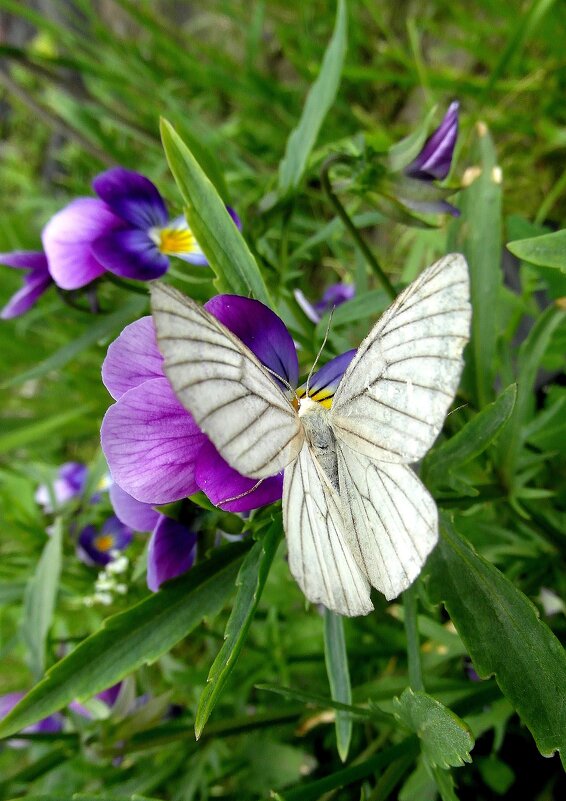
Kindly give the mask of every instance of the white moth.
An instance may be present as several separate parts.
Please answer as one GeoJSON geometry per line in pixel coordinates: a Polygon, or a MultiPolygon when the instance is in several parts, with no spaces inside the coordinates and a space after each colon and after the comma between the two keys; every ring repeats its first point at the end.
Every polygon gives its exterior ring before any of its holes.
{"type": "Polygon", "coordinates": [[[462,351],[468,339],[471,314],[467,263],[461,254],[451,254],[432,265],[399,295],[362,343],[339,383],[330,409],[306,396],[300,399],[298,412],[254,354],[213,316],[172,288],[162,284],[152,286],[152,310],[165,369],[176,395],[228,463],[241,474],[260,480],[284,469],[283,512],[291,572],[308,599],[349,617],[371,612],[370,584],[391,600],[408,587],[417,576],[438,538],[436,503],[408,465],[421,459],[439,434],[448,409],[455,396],[463,364],[462,351]]]}

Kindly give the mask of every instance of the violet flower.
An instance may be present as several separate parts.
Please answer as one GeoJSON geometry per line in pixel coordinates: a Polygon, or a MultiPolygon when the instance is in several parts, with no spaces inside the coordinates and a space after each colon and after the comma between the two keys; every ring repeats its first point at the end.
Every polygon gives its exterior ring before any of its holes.
{"type": "MultiPolygon", "coordinates": [[[[282,472],[261,482],[241,475],[226,462],[176,397],[163,371],[163,359],[157,347],[152,317],[145,317],[128,326],[110,347],[102,369],[103,381],[116,402],[106,413],[101,430],[102,446],[114,481],[137,500],[147,504],[159,505],[169,503],[203,490],[214,505],[229,511],[245,512],[278,500],[282,493],[282,472]]],[[[219,295],[205,304],[205,308],[243,341],[265,365],[293,387],[297,386],[299,370],[296,350],[291,336],[278,316],[259,301],[231,295],[219,295]]],[[[339,380],[356,351],[351,351],[333,360],[311,378],[309,394],[313,397],[316,392],[329,403],[339,380]]],[[[306,392],[302,387],[297,394],[306,392]]]]}
{"type": "Polygon", "coordinates": [[[443,180],[449,175],[459,128],[459,102],[452,102],[449,107],[441,123],[426,141],[419,153],[397,176],[394,183],[394,194],[397,200],[409,209],[423,213],[447,213],[459,217],[460,211],[444,199],[454,193],[455,189],[441,187],[435,182],[443,180]]]}
{"type": "Polygon", "coordinates": [[[57,476],[51,486],[43,484],[38,487],[35,494],[35,500],[43,509],[47,513],[52,513],[61,506],[76,497],[82,494],[87,480],[88,470],[85,464],[77,462],[66,462],[58,469],[57,476]]]}
{"type": "Polygon", "coordinates": [[[0,319],[10,319],[23,314],[33,307],[38,300],[52,284],[53,280],[49,272],[46,256],[40,251],[16,251],[9,253],[0,254],[0,264],[17,269],[27,270],[23,277],[24,285],[10,299],[0,312],[0,319]]]}
{"type": "Polygon", "coordinates": [[[94,525],[89,525],[82,529],[77,539],[77,554],[81,560],[90,566],[97,565],[107,565],[113,561],[117,552],[121,552],[132,542],[133,532],[131,528],[120,521],[118,517],[114,515],[107,519],[101,528],[94,525]]]}
{"type": "MultiPolygon", "coordinates": [[[[48,734],[57,733],[61,731],[63,727],[63,718],[59,713],[55,713],[29,726],[22,729],[22,733],[37,733],[48,734]]],[[[7,694],[0,696],[0,720],[7,716],[16,705],[27,694],[23,692],[12,692],[7,694]]],[[[7,741],[9,746],[15,748],[20,748],[28,746],[31,741],[15,739],[11,739],[7,741]]]]}
{"type": "Polygon", "coordinates": [[[139,502],[115,483],[110,490],[110,499],[116,515],[123,523],[140,532],[151,531],[147,559],[147,584],[149,589],[156,592],[162,584],[188,571],[193,564],[196,556],[197,534],[185,525],[157,512],[150,504],[139,502]]]}
{"type": "MultiPolygon", "coordinates": [[[[50,272],[55,282],[64,289],[76,289],[84,286],[108,271],[124,278],[148,281],[162,276],[168,269],[170,256],[175,256],[193,264],[206,265],[207,261],[184,217],[170,219],[165,202],[153,183],[141,174],[117,166],[101,174],[93,180],[93,188],[99,198],[78,198],[55,215],[44,228],[42,238],[50,272]]],[[[234,211],[229,210],[236,224],[240,227],[240,221],[234,211]]]]}
{"type": "Polygon", "coordinates": [[[340,282],[329,286],[324,292],[320,300],[313,305],[309,302],[302,291],[298,289],[294,290],[294,295],[297,302],[307,317],[315,324],[319,322],[325,313],[347,301],[352,299],[355,295],[355,287],[350,284],[340,282]]]}
{"type": "MultiPolygon", "coordinates": [[[[110,709],[113,707],[120,693],[123,683],[124,682],[119,682],[98,693],[93,697],[100,701],[101,701],[110,709]]],[[[68,706],[69,709],[85,718],[91,719],[92,715],[88,708],[83,704],[76,700],[71,702],[68,706]]]]}

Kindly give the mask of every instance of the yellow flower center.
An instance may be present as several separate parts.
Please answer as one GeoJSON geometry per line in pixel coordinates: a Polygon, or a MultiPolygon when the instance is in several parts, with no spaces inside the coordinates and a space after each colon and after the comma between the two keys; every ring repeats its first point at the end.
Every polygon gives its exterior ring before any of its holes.
{"type": "MultiPolygon", "coordinates": [[[[309,398],[327,409],[331,408],[333,399],[335,392],[335,387],[331,388],[325,388],[318,391],[309,390],[309,398]]],[[[305,387],[301,387],[297,390],[297,394],[300,399],[306,396],[306,391],[305,387]]],[[[298,405],[294,408],[298,409],[298,405]]]]}
{"type": "Polygon", "coordinates": [[[111,535],[100,535],[94,539],[94,545],[97,550],[101,552],[107,552],[111,550],[114,544],[114,537],[111,535]]]}
{"type": "Polygon", "coordinates": [[[190,253],[194,252],[196,244],[195,238],[191,230],[187,228],[163,228],[158,231],[158,239],[157,245],[161,253],[168,255],[173,255],[181,253],[190,253]]]}

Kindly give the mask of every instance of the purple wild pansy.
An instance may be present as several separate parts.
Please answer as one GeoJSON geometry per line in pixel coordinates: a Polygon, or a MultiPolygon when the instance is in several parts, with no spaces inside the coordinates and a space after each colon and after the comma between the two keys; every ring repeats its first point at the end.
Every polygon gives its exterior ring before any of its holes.
{"type": "Polygon", "coordinates": [[[82,561],[89,566],[100,565],[104,566],[112,562],[117,552],[121,552],[131,543],[133,536],[133,530],[118,519],[114,514],[108,518],[101,527],[90,525],[83,528],[79,534],[77,542],[77,554],[82,561]]]}
{"type": "Polygon", "coordinates": [[[51,513],[72,499],[81,495],[85,487],[88,471],[86,465],[78,462],[67,462],[60,466],[52,485],[43,484],[38,487],[35,494],[35,499],[38,504],[43,507],[44,512],[51,513]]]}
{"type": "Polygon", "coordinates": [[[0,312],[0,318],[5,319],[10,319],[23,314],[33,307],[37,301],[54,282],[49,271],[47,260],[43,252],[39,251],[15,251],[8,253],[0,254],[0,263],[9,267],[28,271],[24,274],[24,283],[21,289],[14,294],[0,312]]]}
{"type": "Polygon", "coordinates": [[[396,175],[394,182],[394,197],[408,209],[423,213],[447,213],[459,217],[460,211],[445,199],[456,191],[454,188],[439,186],[437,182],[445,179],[448,175],[451,167],[459,126],[459,102],[452,102],[449,107],[441,123],[426,141],[417,156],[396,175]]]}
{"type": "MultiPolygon", "coordinates": [[[[23,729],[20,733],[33,734],[52,734],[60,732],[63,727],[63,718],[59,713],[55,713],[23,729]]],[[[5,718],[26,694],[23,692],[13,692],[0,696],[0,720],[5,718]]],[[[21,748],[27,746],[30,741],[18,739],[11,739],[7,741],[9,746],[15,748],[21,748]]]]}
{"type": "Polygon", "coordinates": [[[197,534],[185,525],[158,512],[149,504],[138,501],[116,484],[110,488],[110,499],[116,515],[122,522],[137,532],[152,531],[148,547],[147,564],[147,584],[150,590],[157,591],[162,584],[188,571],[193,564],[196,556],[197,534]]]}
{"type": "MultiPolygon", "coordinates": [[[[109,710],[114,706],[122,688],[124,682],[119,682],[95,695],[94,698],[100,701],[102,701],[109,710]]],[[[89,709],[83,704],[78,701],[72,701],[68,708],[77,714],[85,718],[91,719],[92,715],[89,709]]]]}
{"type": "MultiPolygon", "coordinates": [[[[154,324],[150,316],[129,325],[109,348],[102,370],[103,381],[116,402],[106,413],[101,430],[102,446],[114,481],[129,494],[143,503],[157,505],[169,503],[203,490],[213,504],[228,511],[245,512],[279,500],[282,494],[282,472],[261,482],[241,475],[226,462],[176,397],[163,371],[163,359],[157,347],[154,324]]],[[[297,387],[299,369],[295,347],[291,336],[278,316],[259,301],[231,295],[220,295],[211,299],[204,307],[244,342],[265,366],[281,377],[292,387],[297,387]]],[[[350,351],[330,362],[311,378],[309,396],[320,390],[319,400],[324,399],[329,404],[342,374],[356,351],[350,351]]],[[[274,377],[283,392],[287,389],[274,377]]],[[[306,389],[300,388],[296,394],[304,394],[306,389]]]]}
{"type": "MultiPolygon", "coordinates": [[[[118,166],[100,174],[93,180],[93,188],[99,198],[80,198],[72,202],[53,217],[45,227],[42,236],[44,248],[52,277],[59,286],[65,289],[77,289],[93,281],[107,271],[124,278],[148,281],[161,277],[168,269],[170,255],[198,265],[206,265],[207,261],[184,217],[170,219],[164,199],[151,181],[139,173],[118,166]]],[[[236,224],[240,227],[239,219],[233,210],[228,209],[236,224]]]]}
{"type": "Polygon", "coordinates": [[[324,292],[321,298],[317,303],[311,304],[307,299],[302,291],[298,289],[294,290],[294,295],[297,302],[305,314],[313,323],[317,324],[321,319],[325,313],[351,299],[355,296],[355,287],[350,284],[340,282],[329,286],[324,292]]]}

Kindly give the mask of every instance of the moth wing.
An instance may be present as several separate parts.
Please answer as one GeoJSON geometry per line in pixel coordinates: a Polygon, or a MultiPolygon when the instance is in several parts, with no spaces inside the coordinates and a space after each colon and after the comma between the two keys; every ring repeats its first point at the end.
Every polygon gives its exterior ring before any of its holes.
{"type": "Polygon", "coordinates": [[[347,543],[363,573],[367,576],[371,584],[378,589],[390,600],[406,589],[419,574],[425,561],[438,540],[438,512],[434,500],[411,468],[403,464],[388,462],[378,462],[337,442],[338,471],[340,491],[347,543]]]}
{"type": "Polygon", "coordinates": [[[246,476],[259,479],[274,475],[297,457],[304,438],[303,428],[296,412],[252,351],[214,317],[188,298],[169,286],[159,283],[151,288],[152,312],[156,327],[159,348],[164,358],[165,372],[178,398],[231,467],[246,476]]]}
{"type": "Polygon", "coordinates": [[[462,351],[469,337],[471,310],[469,299],[469,279],[466,259],[460,254],[451,254],[432,265],[401,293],[361,344],[338,386],[330,413],[330,422],[337,438],[356,451],[378,460],[405,463],[417,462],[429,449],[440,431],[447,411],[455,395],[463,366],[462,351]]]}
{"type": "Polygon", "coordinates": [[[290,571],[306,596],[312,603],[320,603],[336,613],[348,616],[365,615],[373,609],[368,581],[360,570],[346,542],[339,498],[311,451],[309,445],[305,443],[296,461],[284,470],[283,509],[284,526],[287,539],[290,571]]]}

